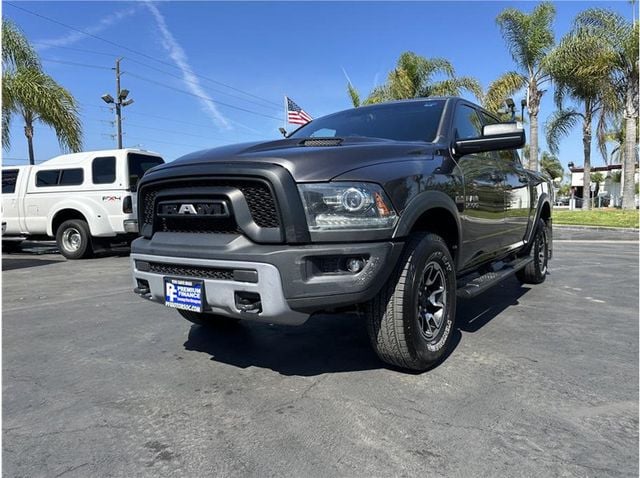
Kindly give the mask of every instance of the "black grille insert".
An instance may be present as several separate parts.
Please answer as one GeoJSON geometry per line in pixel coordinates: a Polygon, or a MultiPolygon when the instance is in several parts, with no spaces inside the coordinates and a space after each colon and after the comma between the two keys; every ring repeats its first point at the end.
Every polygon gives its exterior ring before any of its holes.
{"type": "Polygon", "coordinates": [[[143,187],[141,197],[141,213],[143,225],[153,225],[154,231],[173,232],[196,232],[242,234],[233,218],[224,219],[220,218],[157,218],[154,224],[156,197],[159,191],[170,189],[181,189],[215,187],[230,187],[239,189],[242,193],[246,202],[254,222],[261,228],[279,228],[281,224],[274,196],[269,185],[265,181],[257,180],[222,178],[199,178],[164,182],[143,187]]]}
{"type": "Polygon", "coordinates": [[[179,276],[195,278],[203,278],[221,280],[233,280],[233,270],[231,269],[196,266],[187,266],[163,263],[149,262],[149,272],[170,276],[179,276]]]}

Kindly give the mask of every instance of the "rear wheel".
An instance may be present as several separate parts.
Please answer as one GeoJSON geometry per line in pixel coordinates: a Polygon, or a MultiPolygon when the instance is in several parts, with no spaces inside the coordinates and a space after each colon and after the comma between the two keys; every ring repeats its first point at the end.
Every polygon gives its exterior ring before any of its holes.
{"type": "Polygon", "coordinates": [[[544,282],[548,269],[549,249],[547,225],[541,218],[538,222],[535,234],[533,240],[533,246],[531,252],[534,260],[516,273],[517,278],[523,283],[538,284],[544,282]]]}
{"type": "Polygon", "coordinates": [[[239,323],[240,319],[209,313],[201,313],[178,309],[177,308],[178,313],[187,320],[195,324],[207,327],[220,327],[231,326],[239,323]]]}
{"type": "Polygon", "coordinates": [[[395,272],[379,294],[368,305],[368,329],[371,342],[379,357],[387,363],[408,369],[423,371],[433,366],[446,355],[450,345],[454,329],[456,302],[456,283],[454,263],[447,246],[441,237],[434,234],[420,233],[413,235],[405,246],[405,250],[395,272]]]}
{"type": "Polygon", "coordinates": [[[56,235],[57,246],[61,254],[68,259],[79,259],[91,257],[93,254],[93,249],[89,227],[85,220],[77,219],[72,219],[64,222],[59,226],[56,235]]]}

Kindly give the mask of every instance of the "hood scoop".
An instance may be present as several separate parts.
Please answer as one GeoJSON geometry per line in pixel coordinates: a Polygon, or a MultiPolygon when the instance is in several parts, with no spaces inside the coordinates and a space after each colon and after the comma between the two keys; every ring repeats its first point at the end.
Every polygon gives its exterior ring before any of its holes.
{"type": "Polygon", "coordinates": [[[319,138],[312,138],[303,140],[299,144],[306,147],[327,147],[340,146],[344,140],[341,138],[337,138],[333,137],[323,138],[317,137],[319,138]]]}

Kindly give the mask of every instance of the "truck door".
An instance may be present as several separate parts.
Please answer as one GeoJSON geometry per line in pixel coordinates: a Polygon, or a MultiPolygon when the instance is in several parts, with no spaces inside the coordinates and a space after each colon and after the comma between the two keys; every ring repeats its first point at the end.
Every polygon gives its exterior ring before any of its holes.
{"type": "MultiPolygon", "coordinates": [[[[464,179],[464,208],[462,215],[464,236],[461,263],[467,265],[485,260],[498,252],[501,248],[501,237],[504,227],[504,177],[496,158],[492,153],[480,153],[462,156],[457,161],[460,172],[464,179]]],[[[456,108],[453,123],[453,133],[456,140],[461,139],[480,137],[482,133],[482,124],[476,109],[465,103],[459,103],[456,108]]]]}
{"type": "Polygon", "coordinates": [[[524,239],[528,224],[531,210],[531,190],[529,186],[529,178],[520,161],[520,158],[515,150],[503,150],[497,152],[500,166],[504,173],[505,179],[504,201],[505,213],[505,226],[503,240],[505,247],[511,247],[516,245],[524,239]]]}
{"type": "Polygon", "coordinates": [[[19,204],[20,199],[19,195],[20,189],[18,186],[20,176],[27,173],[26,169],[11,168],[2,169],[2,221],[6,223],[5,235],[17,235],[21,234],[21,230],[19,204]]]}

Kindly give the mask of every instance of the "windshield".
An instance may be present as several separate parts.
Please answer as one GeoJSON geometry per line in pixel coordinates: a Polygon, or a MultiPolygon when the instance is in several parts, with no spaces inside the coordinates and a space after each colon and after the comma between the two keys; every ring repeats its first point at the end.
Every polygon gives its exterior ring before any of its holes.
{"type": "Polygon", "coordinates": [[[425,141],[430,142],[435,139],[445,102],[444,100],[424,100],[407,102],[383,104],[356,108],[329,115],[312,121],[295,131],[290,137],[295,138],[324,137],[344,137],[356,136],[389,139],[399,141],[425,141]]]}
{"type": "Polygon", "coordinates": [[[131,191],[136,191],[137,187],[137,183],[147,170],[159,165],[164,164],[164,161],[161,157],[134,153],[129,153],[128,156],[129,182],[131,191]]]}

